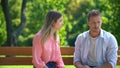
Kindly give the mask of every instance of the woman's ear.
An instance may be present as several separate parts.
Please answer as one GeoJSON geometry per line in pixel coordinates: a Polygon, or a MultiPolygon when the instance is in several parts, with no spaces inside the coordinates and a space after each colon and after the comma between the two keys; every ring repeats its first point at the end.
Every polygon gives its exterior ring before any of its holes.
{"type": "Polygon", "coordinates": [[[52,25],[54,28],[55,24],[55,21],[53,21],[52,25]]]}

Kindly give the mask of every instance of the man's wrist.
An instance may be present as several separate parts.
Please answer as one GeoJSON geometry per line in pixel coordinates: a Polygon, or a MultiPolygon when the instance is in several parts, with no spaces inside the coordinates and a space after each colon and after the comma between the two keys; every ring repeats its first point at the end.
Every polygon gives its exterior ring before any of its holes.
{"type": "Polygon", "coordinates": [[[78,67],[82,67],[83,65],[81,63],[77,61],[76,63],[75,61],[75,66],[78,67]]]}

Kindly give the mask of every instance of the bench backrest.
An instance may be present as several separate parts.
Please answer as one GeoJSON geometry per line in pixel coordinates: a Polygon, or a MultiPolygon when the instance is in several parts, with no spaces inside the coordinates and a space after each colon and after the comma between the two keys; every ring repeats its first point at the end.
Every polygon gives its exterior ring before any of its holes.
{"type": "MultiPolygon", "coordinates": [[[[32,62],[32,48],[30,47],[0,47],[0,65],[33,65],[32,62]],[[6,57],[6,55],[10,56],[11,57],[6,57]]],[[[73,59],[74,47],[61,47],[61,52],[63,60],[66,66],[67,65],[73,65],[73,59]]],[[[118,56],[117,66],[118,65],[120,65],[120,56],[118,56]]],[[[120,55],[120,48],[119,46],[118,55],[120,55]]]]}
{"type": "MultiPolygon", "coordinates": [[[[33,65],[32,62],[32,48],[30,47],[0,47],[0,65],[33,65]],[[5,56],[8,55],[8,57],[5,56]]],[[[72,65],[73,63],[73,57],[74,47],[61,47],[61,52],[63,60],[66,66],[67,65],[72,65]]]]}

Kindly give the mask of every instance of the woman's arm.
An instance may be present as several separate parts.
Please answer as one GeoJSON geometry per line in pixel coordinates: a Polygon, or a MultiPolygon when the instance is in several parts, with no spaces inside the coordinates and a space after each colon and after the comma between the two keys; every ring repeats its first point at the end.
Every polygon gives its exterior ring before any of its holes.
{"type": "Polygon", "coordinates": [[[38,35],[36,35],[33,40],[33,44],[32,51],[33,60],[32,61],[36,68],[47,68],[44,62],[44,61],[41,60],[42,50],[42,48],[40,40],[40,36],[38,35]]]}
{"type": "Polygon", "coordinates": [[[56,45],[57,49],[56,47],[57,51],[56,53],[57,55],[57,67],[60,68],[64,68],[64,64],[62,59],[60,47],[60,40],[58,35],[58,40],[56,45]]]}

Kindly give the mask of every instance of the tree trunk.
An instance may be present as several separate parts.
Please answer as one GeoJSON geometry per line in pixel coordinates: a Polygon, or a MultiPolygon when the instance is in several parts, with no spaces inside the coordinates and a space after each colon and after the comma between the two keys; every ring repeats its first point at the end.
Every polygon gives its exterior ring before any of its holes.
{"type": "Polygon", "coordinates": [[[23,0],[21,10],[21,22],[19,26],[18,25],[18,29],[14,30],[14,28],[12,24],[12,18],[11,20],[12,16],[11,18],[9,7],[8,4],[8,0],[2,0],[1,3],[3,11],[5,17],[6,23],[7,37],[6,46],[17,46],[17,43],[18,37],[22,32],[23,31],[26,20],[25,14],[26,2],[28,1],[24,0],[23,0]]]}
{"type": "Polygon", "coordinates": [[[12,46],[16,43],[13,42],[13,29],[11,17],[8,6],[8,0],[2,0],[1,3],[4,14],[6,22],[6,26],[7,34],[7,41],[6,46],[12,46]]]}

